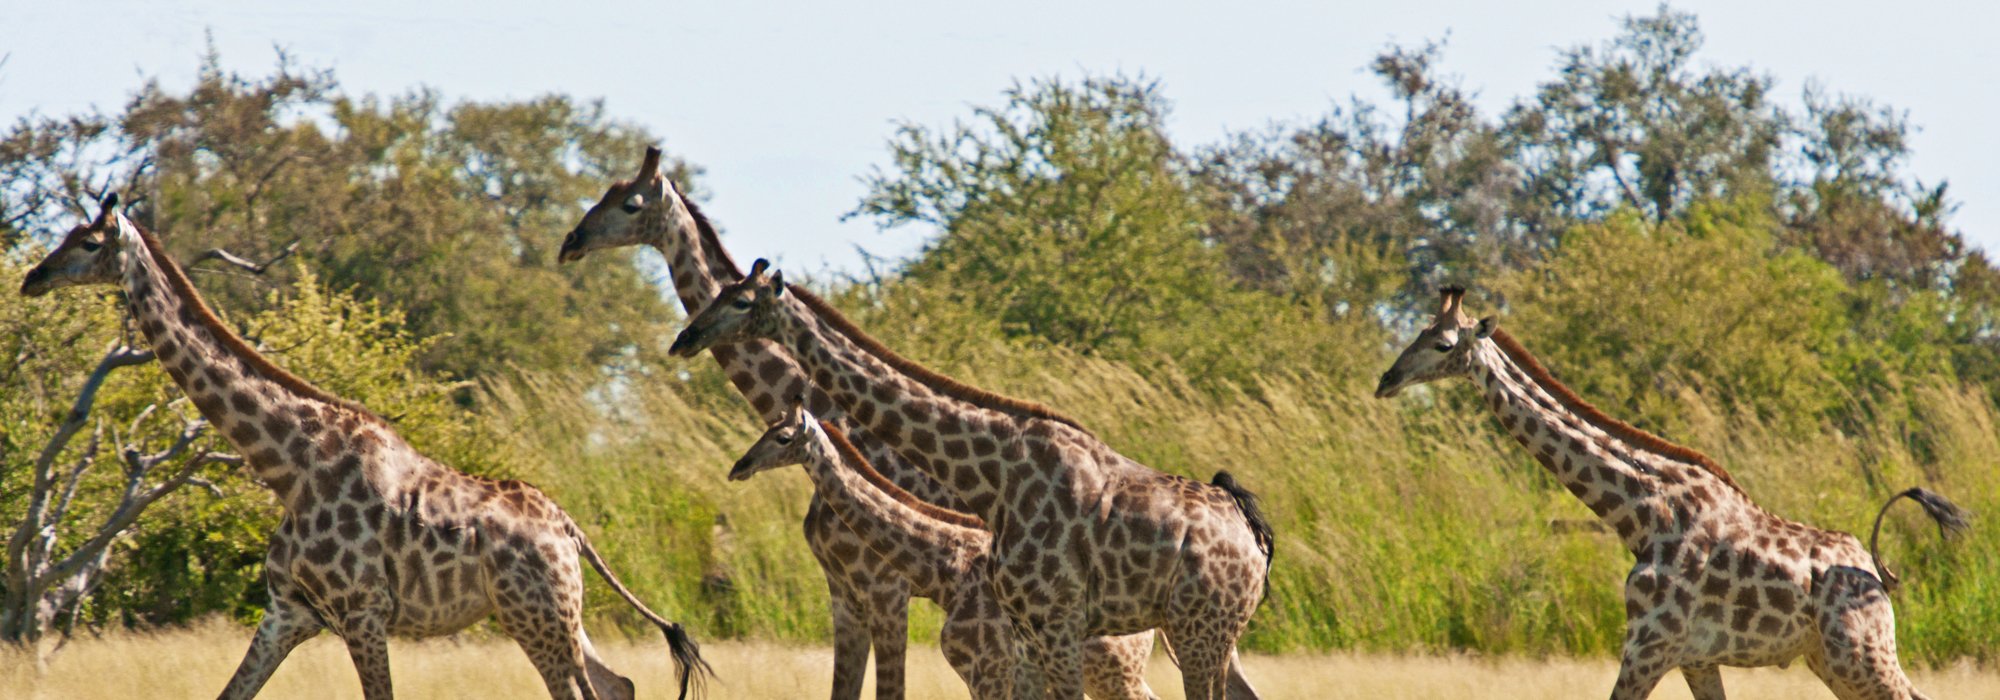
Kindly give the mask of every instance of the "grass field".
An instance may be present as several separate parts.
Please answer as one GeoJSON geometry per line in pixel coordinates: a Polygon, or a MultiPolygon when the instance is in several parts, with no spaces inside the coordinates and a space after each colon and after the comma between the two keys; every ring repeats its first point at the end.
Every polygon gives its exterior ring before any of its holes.
{"type": "MultiPolygon", "coordinates": [[[[1600,697],[1608,692],[1616,669],[1609,659],[1546,660],[1339,654],[1278,656],[1246,655],[1247,670],[1266,698],[1361,697],[1418,700],[1479,697],[1534,698],[1600,697]]],[[[248,642],[249,630],[223,622],[181,630],[80,639],[56,655],[43,676],[22,656],[0,657],[0,697],[28,700],[209,697],[222,688],[248,642]]],[[[392,643],[391,657],[399,698],[546,698],[546,694],[526,658],[506,639],[478,637],[466,639],[392,643]]],[[[831,653],[827,648],[744,642],[720,642],[704,646],[720,678],[709,694],[717,699],[818,698],[827,694],[831,653]]],[[[341,643],[328,634],[300,646],[272,679],[264,698],[359,698],[359,686],[341,643]]],[[[597,645],[610,664],[639,684],[641,698],[671,698],[671,665],[658,640],[598,640],[597,645]]],[[[1725,670],[1725,682],[1734,698],[1832,698],[1801,665],[1787,669],[1725,670]]],[[[1965,666],[1915,673],[1918,684],[1934,698],[2000,699],[2000,671],[1965,666]]],[[[910,657],[911,698],[964,698],[967,693],[932,646],[916,645],[910,657]]],[[[1180,698],[1178,677],[1163,656],[1155,656],[1150,678],[1155,690],[1169,700],[1180,698]]],[[[1689,697],[1677,676],[1670,675],[1654,698],[1689,697]]]]}

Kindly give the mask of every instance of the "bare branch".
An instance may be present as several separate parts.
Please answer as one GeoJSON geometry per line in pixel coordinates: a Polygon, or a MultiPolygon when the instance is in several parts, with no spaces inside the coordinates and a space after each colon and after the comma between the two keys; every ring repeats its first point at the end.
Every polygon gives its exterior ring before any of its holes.
{"type": "Polygon", "coordinates": [[[262,262],[257,262],[242,257],[222,248],[212,248],[191,260],[189,266],[211,259],[218,260],[248,272],[254,275],[262,275],[272,266],[294,254],[302,241],[295,240],[270,258],[262,262]]]}

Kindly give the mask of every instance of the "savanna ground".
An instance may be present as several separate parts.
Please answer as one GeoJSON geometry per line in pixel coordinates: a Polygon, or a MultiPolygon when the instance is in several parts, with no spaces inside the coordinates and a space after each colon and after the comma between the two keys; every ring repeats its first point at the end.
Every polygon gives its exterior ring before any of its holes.
{"type": "MultiPolygon", "coordinates": [[[[1267,698],[1355,697],[1418,700],[1484,697],[1539,698],[1597,697],[1607,693],[1616,665],[1608,659],[1322,654],[1252,655],[1244,657],[1248,672],[1267,698]]],[[[79,639],[58,654],[43,676],[30,660],[18,655],[0,657],[0,697],[28,700],[209,696],[227,680],[248,641],[250,630],[219,622],[156,633],[123,633],[79,639]]],[[[461,639],[392,643],[391,663],[400,698],[543,698],[547,696],[530,665],[508,639],[471,635],[461,639]]],[[[716,698],[818,698],[828,693],[830,648],[751,642],[716,642],[703,647],[719,675],[709,694],[716,698]]],[[[265,689],[266,698],[359,698],[359,686],[343,646],[331,635],[323,635],[297,649],[265,689]]],[[[639,684],[641,698],[671,697],[672,667],[658,640],[626,640],[613,636],[596,644],[609,663],[639,684]]],[[[1735,698],[1832,698],[1801,665],[1786,669],[1724,670],[1725,683],[1735,698]]],[[[1962,664],[1953,668],[1915,672],[1915,680],[1932,697],[1968,700],[2000,698],[2000,672],[1962,664]]],[[[910,657],[911,699],[962,698],[967,693],[933,646],[913,645],[910,657]]],[[[1157,652],[1148,680],[1166,700],[1182,698],[1174,667],[1157,652]]],[[[1689,697],[1678,676],[1670,675],[1653,697],[1667,699],[1689,697]]]]}

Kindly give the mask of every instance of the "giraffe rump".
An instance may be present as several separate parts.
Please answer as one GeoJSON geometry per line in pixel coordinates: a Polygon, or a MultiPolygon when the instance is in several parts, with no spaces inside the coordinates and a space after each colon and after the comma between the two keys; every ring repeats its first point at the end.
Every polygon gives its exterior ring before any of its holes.
{"type": "Polygon", "coordinates": [[[1269,592],[1268,581],[1271,567],[1274,562],[1274,549],[1275,545],[1274,530],[1261,512],[1258,497],[1240,484],[1226,471],[1218,471],[1211,480],[1210,484],[1225,491],[1232,498],[1243,515],[1266,559],[1265,585],[1261,594],[1267,598],[1269,592]]]}
{"type": "Polygon", "coordinates": [[[1697,466],[1711,473],[1731,489],[1743,494],[1742,488],[1723,467],[1701,452],[1672,442],[1604,413],[1563,384],[1523,346],[1503,329],[1495,328],[1489,337],[1498,348],[1530,375],[1531,379],[1548,391],[1569,410],[1593,426],[1615,438],[1668,458],[1697,466]]]}
{"type": "Polygon", "coordinates": [[[708,663],[700,657],[699,647],[680,624],[666,619],[652,611],[616,577],[574,520],[564,516],[569,533],[594,570],[630,605],[644,617],[662,630],[669,648],[670,655],[675,664],[680,698],[686,698],[692,685],[698,698],[705,694],[705,680],[714,674],[708,663]]]}
{"type": "Polygon", "coordinates": [[[1969,513],[1939,494],[1920,487],[1912,487],[1889,498],[1880,509],[1874,523],[1869,540],[1869,553],[1874,563],[1879,578],[1886,589],[1893,591],[1900,583],[1899,578],[1888,568],[1879,555],[1877,541],[1884,517],[1889,509],[1899,499],[1907,498],[1919,504],[1927,515],[1938,525],[1940,537],[1948,537],[1969,528],[1969,513]]]}
{"type": "Polygon", "coordinates": [[[1042,404],[1012,398],[967,385],[921,365],[895,352],[867,334],[830,304],[808,290],[796,285],[786,284],[787,290],[838,332],[863,350],[901,373],[946,396],[981,408],[1015,415],[1049,420],[1067,425],[1095,439],[1094,435],[1077,421],[1042,404]]]}

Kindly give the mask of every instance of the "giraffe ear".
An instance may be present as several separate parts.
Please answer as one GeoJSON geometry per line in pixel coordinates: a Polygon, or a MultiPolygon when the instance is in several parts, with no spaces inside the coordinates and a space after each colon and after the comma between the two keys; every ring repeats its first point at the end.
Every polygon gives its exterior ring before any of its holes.
{"type": "Polygon", "coordinates": [[[769,261],[763,258],[759,258],[754,261],[752,266],[746,277],[754,278],[763,274],[769,267],[769,261]]]}
{"type": "Polygon", "coordinates": [[[771,276],[771,283],[772,295],[774,298],[783,296],[786,290],[787,286],[784,280],[782,271],[774,271],[771,276]]]}
{"type": "Polygon", "coordinates": [[[1490,337],[1493,332],[1497,329],[1497,317],[1493,316],[1490,316],[1480,319],[1475,330],[1475,337],[1479,339],[1484,339],[1490,337]]]}

